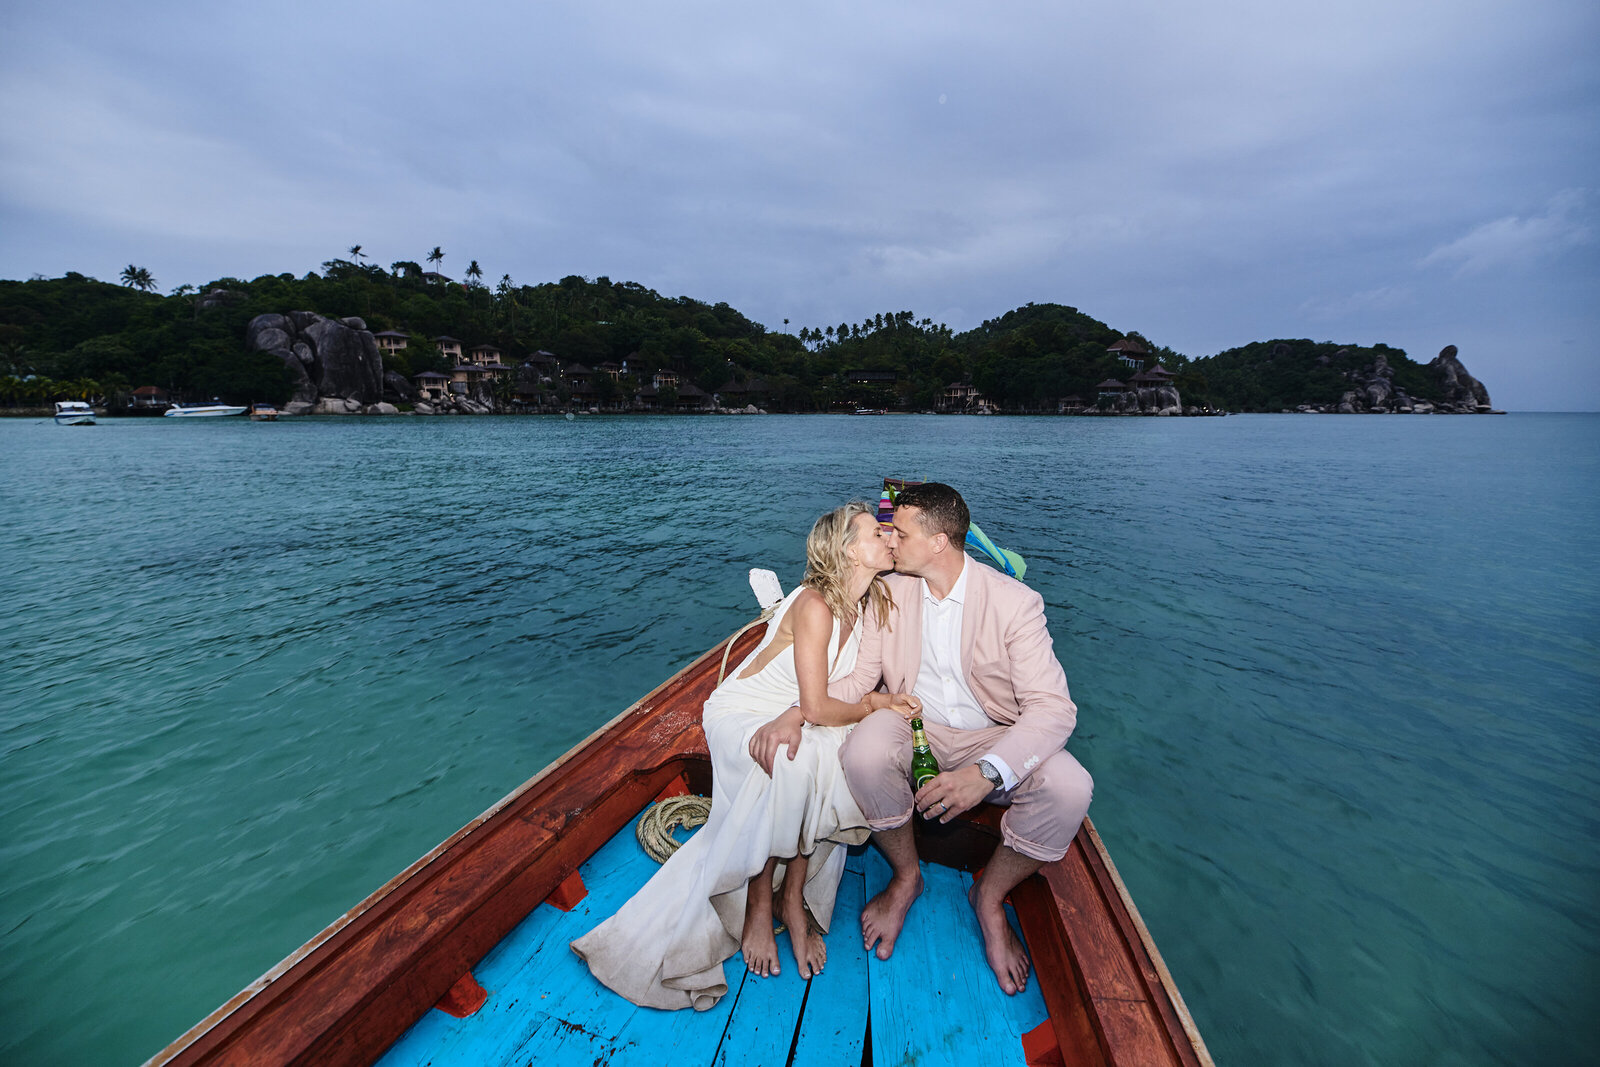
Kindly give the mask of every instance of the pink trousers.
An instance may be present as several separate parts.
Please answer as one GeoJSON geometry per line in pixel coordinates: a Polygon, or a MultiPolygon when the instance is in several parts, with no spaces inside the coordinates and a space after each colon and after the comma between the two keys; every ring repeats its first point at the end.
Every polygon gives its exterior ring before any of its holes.
{"type": "MultiPolygon", "coordinates": [[[[1092,795],[1093,778],[1064,748],[1043,761],[1012,790],[995,790],[985,799],[1008,808],[1001,820],[1003,843],[1023,855],[1049,863],[1064,856],[1087,812],[1092,795]]],[[[839,752],[850,790],[874,831],[904,826],[915,810],[909,774],[912,736],[909,723],[896,712],[884,709],[872,713],[856,725],[839,752]]],[[[975,763],[990,750],[1007,728],[999,725],[975,730],[961,730],[930,723],[925,730],[931,749],[944,771],[975,763]]]]}

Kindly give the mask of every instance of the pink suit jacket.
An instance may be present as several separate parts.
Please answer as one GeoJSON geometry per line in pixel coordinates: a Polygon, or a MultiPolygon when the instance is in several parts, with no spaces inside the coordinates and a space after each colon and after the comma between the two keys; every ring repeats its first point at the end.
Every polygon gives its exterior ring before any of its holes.
{"type": "MultiPolygon", "coordinates": [[[[1076,709],[1046,625],[1042,597],[1024,584],[970,558],[966,562],[969,574],[963,610],[961,660],[968,686],[991,721],[1009,728],[992,749],[1019,778],[1026,778],[1041,762],[1063,748],[1076,723],[1076,709]]],[[[882,681],[887,692],[912,692],[920,667],[922,632],[922,581],[911,575],[891,574],[884,577],[894,599],[887,631],[878,626],[874,611],[868,610],[855,671],[829,689],[839,700],[858,701],[882,681]]]]}

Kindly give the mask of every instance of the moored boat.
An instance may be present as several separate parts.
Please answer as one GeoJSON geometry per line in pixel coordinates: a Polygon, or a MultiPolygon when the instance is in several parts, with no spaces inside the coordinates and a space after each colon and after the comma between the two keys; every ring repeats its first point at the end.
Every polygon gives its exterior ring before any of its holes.
{"type": "Polygon", "coordinates": [[[250,407],[250,417],[252,421],[276,421],[281,413],[273,404],[263,403],[253,403],[250,407]]]}
{"type": "Polygon", "coordinates": [[[96,416],[93,409],[88,403],[81,401],[56,401],[54,407],[53,421],[58,425],[94,425],[96,416]]]}
{"type": "MultiPolygon", "coordinates": [[[[806,983],[791,975],[751,979],[736,958],[728,962],[730,991],[713,1012],[661,1012],[632,1006],[598,985],[567,948],[568,942],[633,893],[643,880],[631,823],[658,798],[689,792],[710,793],[711,768],[699,712],[724,671],[754,648],[766,625],[757,622],[704,654],[406,869],[149,1061],[149,1065],[244,1064],[662,1063],[769,1062],[798,1064],[964,1062],[976,1049],[982,1062],[1025,1064],[1211,1064],[1205,1046],[1091,823],[1085,822],[1067,855],[1019,885],[1011,897],[1015,920],[1034,962],[1027,998],[999,994],[970,921],[936,930],[947,936],[903,937],[891,961],[868,960],[842,890],[826,970],[806,983]]],[[[999,837],[999,808],[985,805],[946,826],[918,823],[919,844],[929,885],[948,883],[960,909],[971,872],[986,861],[999,837]]],[[[887,875],[872,850],[857,850],[846,873],[860,901],[887,875]]],[[[912,912],[934,919],[932,890],[912,912]]]]}
{"type": "Polygon", "coordinates": [[[222,404],[218,401],[210,404],[186,405],[175,405],[164,412],[164,417],[190,418],[235,416],[245,413],[247,407],[222,404]]]}

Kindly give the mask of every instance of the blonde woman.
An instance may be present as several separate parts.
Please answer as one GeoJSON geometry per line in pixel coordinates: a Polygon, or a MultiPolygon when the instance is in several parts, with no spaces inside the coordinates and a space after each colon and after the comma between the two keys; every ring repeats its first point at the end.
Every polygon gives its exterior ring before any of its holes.
{"type": "Polygon", "coordinates": [[[837,751],[854,723],[880,707],[914,714],[914,698],[870,692],[859,704],[831,698],[827,687],[850,676],[861,637],[863,612],[874,611],[879,625],[886,624],[891,601],[879,575],[894,566],[889,542],[869,504],[853,502],[819,517],[807,540],[807,572],[801,585],[780,603],[763,640],[706,701],[702,719],[713,763],[713,806],[708,820],[617,913],[571,945],[599,980],[637,1005],[708,1010],[728,991],[722,964],[741,948],[749,971],[764,977],[780,973],[779,954],[773,929],[774,885],[780,886],[776,909],[787,928],[801,980],[821,971],[827,957],[822,936],[829,926],[846,855],[837,845],[864,842],[870,831],[844,780],[837,751]]]}

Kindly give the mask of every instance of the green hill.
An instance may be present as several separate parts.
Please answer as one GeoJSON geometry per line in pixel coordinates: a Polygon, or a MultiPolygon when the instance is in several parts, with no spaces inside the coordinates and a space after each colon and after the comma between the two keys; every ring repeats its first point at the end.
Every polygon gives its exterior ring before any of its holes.
{"type": "Polygon", "coordinates": [[[1365,347],[1328,342],[1278,339],[1251,343],[1191,362],[1197,400],[1202,395],[1213,404],[1230,411],[1273,412],[1305,405],[1337,405],[1343,395],[1371,378],[1381,356],[1393,372],[1392,383],[1413,398],[1436,401],[1442,398],[1441,382],[1427,367],[1412,361],[1403,350],[1381,344],[1365,347]]]}
{"type": "Polygon", "coordinates": [[[114,398],[144,384],[159,386],[177,398],[284,401],[290,382],[277,358],[244,350],[245,325],[259,313],[310,310],[335,318],[360,316],[372,331],[399,330],[411,336],[406,350],[385,356],[385,367],[405,376],[449,367],[431,340],[440,335],[501,347],[510,363],[542,350],[591,367],[607,361],[668,369],[710,393],[730,382],[760,381],[773,410],[812,411],[862,406],[933,410],[950,383],[968,381],[1004,411],[1053,411],[1069,396],[1095,404],[1097,383],[1133,373],[1108,347],[1126,338],[1174,373],[1185,404],[1268,411],[1305,403],[1333,403],[1380,354],[1386,356],[1397,384],[1419,399],[1437,395],[1436,378],[1397,349],[1295,341],[1263,341],[1195,361],[1060,304],[1027,304],[960,334],[909,311],[890,311],[859,322],[773,332],[726,304],[662,295],[635,283],[572,276],[537,286],[463,284],[425,275],[415,262],[380,267],[333,259],[319,273],[219,279],[199,289],[184,285],[165,297],[71,273],[62,278],[0,282],[0,404],[40,403],[70,396],[114,398]]]}
{"type": "MultiPolygon", "coordinates": [[[[961,334],[907,311],[890,311],[863,321],[774,333],[728,305],[659,294],[635,283],[576,277],[533,286],[514,286],[507,277],[494,287],[428,280],[416,264],[400,263],[391,271],[335,259],[319,273],[219,279],[197,290],[186,286],[164,297],[70,273],[63,278],[0,282],[0,372],[1,402],[42,402],[47,392],[113,394],[155,384],[178,396],[282,401],[290,389],[280,366],[268,355],[243,351],[244,326],[257,314],[304,308],[333,317],[360,316],[371,330],[399,330],[412,335],[406,351],[386,356],[386,367],[405,375],[447,367],[431,340],[438,335],[497,345],[513,362],[541,349],[585,365],[624,360],[671,369],[710,393],[731,380],[761,379],[776,409],[807,411],[862,405],[920,409],[933,407],[948,384],[966,379],[1007,407],[1053,407],[1058,395],[1091,395],[1094,383],[1120,368],[1104,349],[1121,334],[1073,308],[1030,304],[961,334]]],[[[1157,350],[1175,364],[1183,357],[1157,350]]]]}

